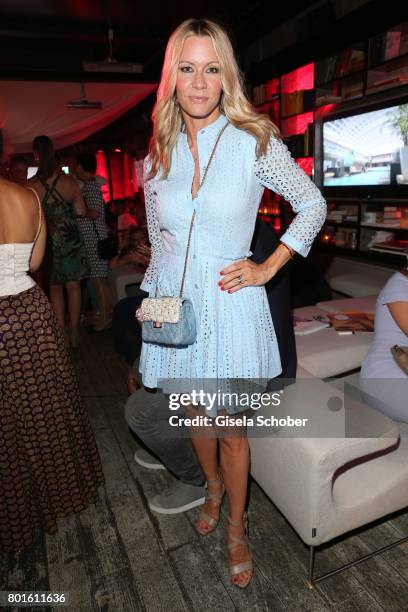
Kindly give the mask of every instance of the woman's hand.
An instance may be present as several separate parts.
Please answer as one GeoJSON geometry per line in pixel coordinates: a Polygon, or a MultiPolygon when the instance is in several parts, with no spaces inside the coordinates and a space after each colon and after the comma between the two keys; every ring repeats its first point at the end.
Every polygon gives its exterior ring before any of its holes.
{"type": "Polygon", "coordinates": [[[258,264],[248,259],[235,262],[234,263],[220,271],[222,278],[219,284],[221,289],[228,290],[229,294],[247,286],[258,286],[266,284],[272,277],[275,273],[271,273],[271,269],[263,263],[258,264]],[[242,276],[243,281],[240,284],[239,277],[242,276]]]}
{"type": "Polygon", "coordinates": [[[135,252],[139,254],[140,260],[141,261],[143,265],[149,265],[151,257],[151,247],[144,244],[141,244],[136,247],[135,252]]]}
{"type": "Polygon", "coordinates": [[[257,286],[264,285],[273,278],[282,266],[292,257],[295,251],[289,248],[282,242],[265,261],[259,264],[249,259],[238,261],[221,270],[220,273],[223,277],[219,283],[221,289],[227,290],[232,293],[246,286],[257,286]],[[241,275],[242,283],[238,282],[241,275]]]}
{"type": "Polygon", "coordinates": [[[130,251],[129,253],[129,257],[132,263],[136,265],[139,265],[146,266],[149,264],[150,260],[150,254],[148,255],[139,251],[138,249],[133,250],[135,251],[130,251]]]}
{"type": "Polygon", "coordinates": [[[147,245],[142,243],[137,246],[135,250],[140,253],[150,257],[151,253],[151,247],[147,245]]]}
{"type": "Polygon", "coordinates": [[[136,310],[135,315],[135,317],[141,325],[145,319],[143,311],[141,307],[140,307],[136,310]]]}

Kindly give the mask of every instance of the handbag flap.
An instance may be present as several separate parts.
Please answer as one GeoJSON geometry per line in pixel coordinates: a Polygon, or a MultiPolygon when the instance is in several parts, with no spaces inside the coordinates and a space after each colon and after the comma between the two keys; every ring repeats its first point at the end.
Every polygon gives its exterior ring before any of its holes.
{"type": "Polygon", "coordinates": [[[183,299],[170,296],[161,296],[159,297],[150,297],[142,299],[141,307],[144,314],[144,319],[154,321],[176,323],[179,321],[183,299]]]}

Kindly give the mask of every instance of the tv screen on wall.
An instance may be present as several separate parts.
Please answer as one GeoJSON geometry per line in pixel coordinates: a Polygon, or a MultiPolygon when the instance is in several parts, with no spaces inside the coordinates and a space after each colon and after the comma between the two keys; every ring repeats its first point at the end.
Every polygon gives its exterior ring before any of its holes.
{"type": "Polygon", "coordinates": [[[394,104],[366,112],[360,112],[323,122],[323,186],[346,188],[377,187],[408,186],[408,103],[394,104]]]}

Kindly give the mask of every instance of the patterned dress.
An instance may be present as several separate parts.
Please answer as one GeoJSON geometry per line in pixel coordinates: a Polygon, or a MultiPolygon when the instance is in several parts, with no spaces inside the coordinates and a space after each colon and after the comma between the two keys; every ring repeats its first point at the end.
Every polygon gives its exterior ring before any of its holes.
{"type": "Polygon", "coordinates": [[[107,260],[99,258],[97,248],[98,239],[105,239],[108,235],[105,220],[105,205],[100,187],[95,180],[85,181],[81,189],[87,208],[99,209],[99,217],[94,221],[88,218],[78,218],[78,224],[85,243],[85,246],[90,266],[89,278],[106,278],[108,275],[108,264],[107,260]]]}
{"type": "Polygon", "coordinates": [[[34,544],[41,530],[54,534],[58,528],[57,519],[79,511],[98,500],[98,486],[104,483],[104,476],[96,442],[88,415],[82,403],[76,375],[65,345],[63,332],[44,293],[27,274],[33,243],[18,244],[0,244],[0,551],[18,552],[34,544]]]}
{"type": "Polygon", "coordinates": [[[64,284],[70,281],[79,281],[89,273],[89,265],[83,239],[79,230],[74,208],[72,203],[66,201],[56,187],[61,174],[59,174],[51,185],[41,181],[46,191],[43,201],[43,208],[47,223],[47,246],[44,264],[49,284],[64,284]]]}
{"type": "MultiPolygon", "coordinates": [[[[272,189],[287,199],[297,214],[280,239],[305,258],[326,217],[326,203],[319,189],[294,160],[284,142],[271,136],[266,154],[256,158],[256,137],[230,123],[221,136],[205,181],[193,200],[191,191],[194,163],[185,132],[180,131],[173,151],[171,168],[167,180],[161,179],[160,173],[144,184],[147,217],[152,256],[141,286],[152,297],[158,284],[158,295],[178,296],[180,288],[192,211],[196,210],[186,271],[184,296],[192,301],[197,323],[197,337],[194,343],[184,347],[162,345],[143,342],[139,367],[144,386],[178,393],[208,386],[210,394],[216,388],[231,388],[228,383],[233,379],[252,379],[265,389],[269,380],[279,375],[282,369],[276,336],[269,307],[265,286],[246,286],[231,294],[219,288],[220,271],[233,263],[251,256],[250,248],[259,206],[265,186],[272,189]]],[[[197,133],[201,181],[218,134],[228,120],[222,113],[217,119],[197,133]]],[[[144,177],[150,168],[147,155],[144,162],[144,177]]],[[[216,417],[217,405],[208,414],[216,417]]]]}

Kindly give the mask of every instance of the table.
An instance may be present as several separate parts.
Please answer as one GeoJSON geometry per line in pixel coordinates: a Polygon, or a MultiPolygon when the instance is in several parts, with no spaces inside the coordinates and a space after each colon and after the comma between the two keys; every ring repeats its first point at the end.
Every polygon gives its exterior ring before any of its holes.
{"type": "MultiPolygon", "coordinates": [[[[360,367],[363,360],[373,339],[373,332],[357,332],[353,335],[341,336],[331,327],[309,334],[300,336],[295,335],[296,342],[298,365],[318,378],[326,378],[340,375],[360,367]]],[[[324,315],[328,311],[316,306],[308,306],[294,309],[293,314],[306,317],[317,315],[324,315]]]]}
{"type": "Polygon", "coordinates": [[[376,305],[378,294],[368,296],[324,301],[316,303],[316,307],[331,313],[351,311],[370,313],[375,313],[376,305]]]}

